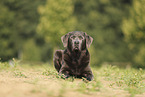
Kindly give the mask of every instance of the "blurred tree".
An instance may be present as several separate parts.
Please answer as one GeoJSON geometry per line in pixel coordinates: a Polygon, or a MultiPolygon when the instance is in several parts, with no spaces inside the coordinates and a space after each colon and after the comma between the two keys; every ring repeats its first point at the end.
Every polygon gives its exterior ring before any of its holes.
{"type": "Polygon", "coordinates": [[[16,47],[17,41],[15,40],[17,36],[16,31],[14,28],[14,25],[12,21],[16,20],[15,19],[15,13],[11,11],[7,8],[1,0],[0,2],[0,13],[1,11],[0,18],[0,56],[1,60],[7,60],[13,56],[16,56],[18,48],[16,47]]]}
{"type": "Polygon", "coordinates": [[[0,0],[0,13],[1,11],[0,18],[0,42],[1,40],[0,47],[0,58],[4,61],[6,61],[14,57],[19,58],[17,57],[21,57],[21,53],[23,52],[23,47],[26,40],[32,39],[36,40],[36,27],[38,23],[39,19],[39,15],[37,12],[37,7],[41,4],[45,3],[45,0],[35,0],[35,2],[32,0],[26,0],[22,1],[18,0],[0,0]]]}
{"type": "Polygon", "coordinates": [[[132,2],[132,0],[72,0],[47,0],[47,2],[44,0],[28,0],[21,1],[19,0],[0,0],[0,12],[3,14],[0,14],[0,56],[3,60],[7,60],[13,57],[18,57],[23,51],[23,58],[26,60],[41,60],[45,61],[52,57],[52,53],[54,48],[63,47],[61,42],[60,37],[70,31],[77,30],[81,31],[85,31],[94,38],[94,42],[90,49],[92,62],[93,65],[97,65],[104,62],[127,62],[131,60],[134,60],[139,63],[143,62],[144,50],[144,46],[142,41],[144,40],[144,19],[143,14],[144,14],[143,10],[144,6],[143,7],[144,2],[140,0],[134,0],[133,7],[130,12],[131,14],[128,19],[124,19],[122,30],[121,28],[121,24],[124,17],[128,16],[128,7],[132,2]],[[124,42],[124,35],[127,42],[124,42]],[[44,6],[39,6],[43,4],[46,3],[44,6]],[[40,13],[38,15],[37,9],[40,13]],[[129,50],[127,43],[129,43],[129,50]],[[34,57],[31,55],[37,55],[34,57]],[[135,46],[138,44],[140,46],[135,46]]]}
{"type": "Polygon", "coordinates": [[[75,3],[75,12],[74,12],[77,18],[78,23],[76,27],[77,27],[77,30],[81,30],[85,31],[92,36],[93,36],[94,40],[93,44],[90,49],[92,57],[92,62],[90,62],[94,65],[97,65],[104,62],[128,62],[130,59],[130,53],[129,53],[127,45],[123,40],[124,35],[123,34],[120,27],[123,17],[127,16],[128,9],[127,8],[128,5],[131,4],[131,0],[88,0],[90,1],[84,0],[76,0],[75,3]]]}
{"type": "Polygon", "coordinates": [[[133,0],[133,4],[131,8],[130,6],[130,13],[129,17],[124,19],[122,26],[122,30],[123,30],[125,36],[125,40],[129,43],[128,48],[129,46],[130,52],[131,52],[133,57],[132,60],[134,62],[138,65],[135,66],[140,67],[145,67],[145,59],[144,61],[145,55],[145,42],[144,44],[145,38],[145,10],[144,12],[145,6],[145,1],[143,0],[133,0]]]}
{"type": "Polygon", "coordinates": [[[60,37],[70,31],[74,30],[76,22],[76,20],[74,16],[73,15],[73,8],[74,10],[73,2],[70,0],[47,0],[47,2],[45,6],[40,6],[39,9],[38,9],[41,16],[40,19],[40,23],[37,28],[37,31],[40,36],[44,37],[46,43],[48,43],[48,45],[52,45],[53,50],[56,47],[60,47],[59,43],[60,45],[60,42],[62,46],[61,40],[60,37]]]}
{"type": "Polygon", "coordinates": [[[33,39],[29,39],[31,40],[26,41],[23,47],[23,60],[32,61],[41,61],[41,51],[40,47],[38,47],[33,39]]]}
{"type": "Polygon", "coordinates": [[[12,22],[14,23],[16,30],[17,28],[17,32],[21,38],[25,38],[23,39],[29,38],[34,36],[36,31],[35,31],[37,24],[39,20],[38,17],[39,19],[39,14],[37,12],[37,7],[41,4],[45,3],[45,0],[41,1],[43,0],[35,0],[35,2],[32,1],[34,0],[26,0],[22,1],[18,0],[2,0],[4,3],[9,9],[10,10],[14,12],[15,14],[15,21],[12,22]]]}

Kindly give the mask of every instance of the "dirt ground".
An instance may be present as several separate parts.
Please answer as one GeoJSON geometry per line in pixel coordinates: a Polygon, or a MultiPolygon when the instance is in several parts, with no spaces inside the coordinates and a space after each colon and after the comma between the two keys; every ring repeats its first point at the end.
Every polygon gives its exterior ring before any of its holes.
{"type": "MultiPolygon", "coordinates": [[[[66,81],[62,79],[54,78],[50,75],[51,76],[47,76],[42,74],[45,69],[43,68],[36,69],[30,68],[24,68],[26,69],[18,68],[20,69],[16,71],[10,70],[4,70],[0,71],[0,97],[129,97],[131,96],[128,92],[121,89],[117,87],[113,87],[113,88],[108,87],[109,82],[102,80],[103,86],[100,90],[101,91],[87,93],[79,92],[76,89],[79,83],[83,83],[81,79],[74,79],[76,80],[72,82],[66,81]]],[[[134,97],[145,97],[144,94],[140,94],[142,95],[137,95],[134,97]]]]}

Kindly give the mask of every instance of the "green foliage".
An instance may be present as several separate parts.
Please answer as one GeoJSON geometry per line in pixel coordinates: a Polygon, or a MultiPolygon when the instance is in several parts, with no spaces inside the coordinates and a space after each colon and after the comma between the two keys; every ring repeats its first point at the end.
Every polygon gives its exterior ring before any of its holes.
{"type": "Polygon", "coordinates": [[[145,1],[143,0],[133,0],[133,4],[131,8],[130,6],[130,16],[129,14],[128,18],[125,18],[122,25],[122,29],[125,36],[125,40],[130,44],[128,46],[130,50],[132,53],[133,58],[132,59],[133,62],[138,64],[138,67],[145,67],[144,62],[145,64],[144,58],[145,54],[144,50],[145,44],[144,45],[145,37],[145,16],[144,18],[145,12],[144,10],[145,6],[145,1]]]}
{"type": "Polygon", "coordinates": [[[141,41],[145,39],[145,35],[144,30],[145,32],[144,26],[145,28],[145,19],[144,14],[145,16],[144,8],[145,8],[144,4],[145,6],[145,1],[143,0],[134,0],[132,7],[130,9],[130,14],[128,18],[126,19],[124,19],[123,26],[123,28],[122,26],[125,35],[125,39],[128,40],[133,43],[135,42],[135,43],[139,42],[138,43],[144,42],[143,41],[141,41]]]}
{"type": "Polygon", "coordinates": [[[34,40],[27,40],[29,41],[25,42],[23,49],[23,60],[32,61],[41,61],[41,49],[35,44],[34,40]]]}
{"type": "Polygon", "coordinates": [[[0,14],[0,55],[1,61],[5,61],[15,58],[22,59],[28,61],[48,61],[52,60],[52,56],[55,50],[63,47],[61,40],[61,36],[68,32],[76,30],[88,32],[87,33],[94,38],[93,43],[89,49],[91,56],[91,64],[94,66],[98,66],[105,62],[106,63],[119,62],[136,64],[133,66],[140,67],[145,67],[144,62],[145,64],[144,58],[145,54],[144,45],[145,36],[144,31],[145,33],[144,24],[145,26],[144,8],[145,2],[142,0],[88,0],[73,0],[75,1],[67,0],[36,0],[35,2],[32,0],[26,0],[22,1],[18,0],[0,0],[0,12],[3,14],[0,14]]]}
{"type": "Polygon", "coordinates": [[[113,1],[109,0],[110,1],[104,0],[88,0],[90,1],[84,0],[76,0],[75,7],[75,14],[77,18],[78,21],[77,28],[75,29],[85,31],[94,38],[93,45],[92,44],[90,50],[92,58],[91,64],[96,66],[104,62],[115,62],[113,61],[120,62],[127,62],[129,59],[130,61],[130,54],[128,50],[127,45],[123,40],[123,34],[120,27],[122,19],[127,15],[127,7],[129,4],[129,0],[125,1],[127,2],[122,2],[122,0],[117,0],[113,1]]]}
{"type": "Polygon", "coordinates": [[[55,2],[55,0],[48,0],[45,6],[40,6],[38,10],[41,16],[40,18],[40,22],[37,28],[37,33],[43,37],[48,44],[54,45],[50,48],[54,49],[61,47],[62,47],[61,39],[60,41],[61,36],[70,31],[76,30],[85,31],[90,35],[93,36],[94,40],[93,44],[90,49],[91,54],[92,56],[91,63],[95,66],[101,63],[106,62],[111,62],[115,61],[120,62],[126,62],[131,59],[128,49],[127,45],[123,40],[123,34],[120,27],[123,17],[127,16],[128,15],[124,15],[129,11],[127,11],[127,7],[130,3],[130,1],[129,0],[125,1],[120,0],[116,1],[112,1],[100,0],[97,1],[93,0],[88,1],[76,0],[74,2],[67,0],[69,1],[58,0],[60,1],[55,2]]]}
{"type": "Polygon", "coordinates": [[[51,44],[55,46],[52,48],[55,48],[60,43],[61,43],[60,37],[66,33],[66,32],[74,30],[76,22],[76,20],[74,16],[73,15],[73,8],[74,8],[73,4],[71,0],[47,0],[47,1],[45,6],[40,6],[38,9],[39,12],[41,16],[40,18],[40,22],[37,28],[37,30],[38,34],[44,37],[46,42],[51,44]]]}
{"type": "Polygon", "coordinates": [[[39,20],[39,15],[37,12],[37,6],[44,3],[46,1],[44,0],[36,0],[34,3],[33,0],[27,0],[23,1],[15,0],[1,0],[0,3],[0,12],[3,14],[0,14],[0,50],[0,57],[2,61],[6,61],[12,59],[13,57],[18,58],[22,58],[21,53],[22,53],[23,45],[28,38],[31,39],[32,37],[35,41],[37,39],[33,37],[36,35],[35,31],[37,24],[39,20]]]}
{"type": "Polygon", "coordinates": [[[17,35],[14,28],[13,29],[14,25],[13,22],[15,19],[15,13],[12,11],[8,9],[6,5],[5,6],[1,0],[0,2],[0,12],[3,14],[0,14],[0,58],[3,58],[0,60],[5,60],[9,59],[9,57],[15,56],[16,52],[16,50],[17,50],[19,49],[15,46],[16,44],[16,40],[14,40],[17,36],[17,35]]]}

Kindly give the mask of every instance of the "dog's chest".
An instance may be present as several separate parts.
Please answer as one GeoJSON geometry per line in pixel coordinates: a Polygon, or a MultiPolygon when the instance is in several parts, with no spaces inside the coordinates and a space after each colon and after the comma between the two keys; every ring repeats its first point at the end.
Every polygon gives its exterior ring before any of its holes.
{"type": "Polygon", "coordinates": [[[82,53],[78,54],[71,54],[67,53],[65,54],[64,55],[64,60],[66,64],[71,68],[69,69],[76,69],[77,68],[78,69],[82,67],[84,63],[84,59],[88,60],[84,57],[86,57],[86,54],[82,53]]]}
{"type": "Polygon", "coordinates": [[[74,60],[72,61],[72,65],[74,65],[78,64],[78,61],[74,60]]]}
{"type": "Polygon", "coordinates": [[[80,75],[80,67],[81,63],[80,60],[74,59],[73,61],[72,59],[72,64],[70,65],[74,68],[71,68],[71,70],[74,76],[75,75],[80,75]]]}
{"type": "Polygon", "coordinates": [[[77,59],[79,58],[72,58],[71,62],[74,67],[77,67],[81,65],[81,58],[77,59]]]}

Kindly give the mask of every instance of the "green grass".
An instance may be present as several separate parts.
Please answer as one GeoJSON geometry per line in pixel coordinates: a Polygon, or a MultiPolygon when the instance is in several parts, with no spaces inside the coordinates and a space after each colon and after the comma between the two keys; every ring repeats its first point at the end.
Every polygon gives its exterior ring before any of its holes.
{"type": "Polygon", "coordinates": [[[113,85],[115,85],[127,91],[132,95],[139,94],[141,94],[145,92],[145,70],[141,69],[142,68],[138,69],[132,69],[134,68],[125,69],[120,69],[114,66],[108,66],[104,68],[101,69],[104,71],[102,75],[103,76],[104,76],[106,81],[110,81],[111,79],[112,83],[111,82],[110,86],[113,87],[113,85]]]}
{"type": "Polygon", "coordinates": [[[96,95],[103,97],[118,97],[118,94],[121,94],[120,97],[134,97],[138,95],[144,96],[145,92],[145,70],[141,69],[128,68],[128,69],[119,68],[115,66],[107,65],[108,66],[103,66],[100,68],[94,67],[92,68],[94,76],[94,80],[90,82],[84,79],[85,78],[79,79],[77,79],[73,77],[67,78],[69,79],[64,79],[58,75],[56,71],[53,66],[46,64],[40,64],[35,65],[23,64],[19,65],[20,63],[15,60],[14,61],[14,66],[10,66],[9,63],[0,63],[0,73],[7,75],[9,71],[10,73],[10,79],[20,80],[22,79],[21,83],[24,84],[24,83],[29,85],[27,86],[33,87],[29,92],[33,94],[46,94],[46,96],[53,97],[66,97],[68,96],[65,96],[70,94],[78,97],[85,96],[90,96],[94,97],[96,95]]]}

